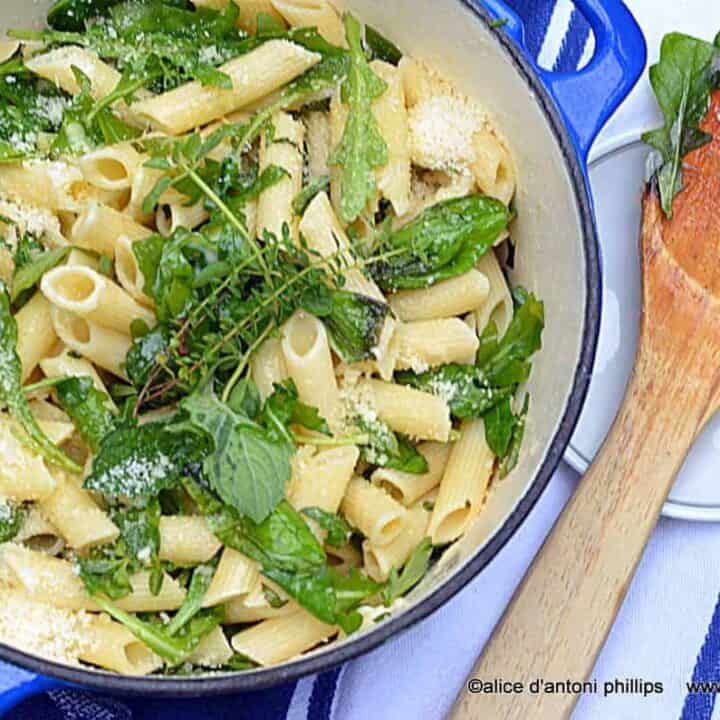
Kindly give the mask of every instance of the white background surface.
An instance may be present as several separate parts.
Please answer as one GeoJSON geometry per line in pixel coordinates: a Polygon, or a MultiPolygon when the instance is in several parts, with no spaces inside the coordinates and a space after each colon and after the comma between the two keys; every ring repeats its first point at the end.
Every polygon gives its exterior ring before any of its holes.
{"type": "MultiPolygon", "coordinates": [[[[685,696],[685,683],[690,677],[720,590],[720,525],[661,519],[629,591],[628,596],[594,673],[600,681],[618,678],[640,678],[664,683],[664,695],[649,698],[588,696],[581,699],[574,716],[575,720],[669,720],[679,718],[685,696]]],[[[427,620],[385,646],[348,666],[336,703],[338,720],[366,720],[370,707],[374,720],[443,718],[531,560],[575,486],[577,475],[567,467],[561,467],[530,517],[493,563],[460,594],[427,620]]],[[[627,0],[646,32],[651,61],[656,59],[662,34],[673,29],[711,38],[720,27],[720,3],[708,0],[627,0]]],[[[645,77],[601,136],[599,146],[624,138],[633,139],[653,121],[649,87],[645,77]]],[[[637,202],[637,194],[629,193],[627,202],[637,202]]]]}

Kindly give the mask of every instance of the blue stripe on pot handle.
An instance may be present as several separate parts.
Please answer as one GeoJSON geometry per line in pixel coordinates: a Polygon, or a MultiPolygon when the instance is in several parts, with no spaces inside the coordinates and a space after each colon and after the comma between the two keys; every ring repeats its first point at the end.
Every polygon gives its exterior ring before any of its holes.
{"type": "Polygon", "coordinates": [[[635,85],[646,65],[647,49],[643,34],[636,20],[621,0],[573,0],[576,7],[584,16],[595,34],[595,52],[589,63],[582,70],[562,73],[545,70],[537,65],[537,59],[528,52],[525,40],[526,28],[521,18],[501,0],[481,0],[495,18],[505,21],[502,28],[525,52],[562,114],[581,160],[585,163],[592,143],[601,129],[635,85]]]}
{"type": "MultiPolygon", "coordinates": [[[[3,692],[0,692],[0,718],[2,718],[14,708],[25,700],[31,697],[47,691],[63,687],[68,687],[55,680],[18,669],[18,678],[11,678],[16,682],[9,688],[6,687],[3,692]]],[[[6,666],[1,666],[4,671],[6,666]]]]}

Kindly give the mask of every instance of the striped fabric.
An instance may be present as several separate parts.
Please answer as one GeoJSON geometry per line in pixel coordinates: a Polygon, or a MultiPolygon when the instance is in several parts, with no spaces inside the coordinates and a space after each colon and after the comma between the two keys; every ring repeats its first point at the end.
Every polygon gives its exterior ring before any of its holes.
{"type": "MultiPolygon", "coordinates": [[[[72,690],[54,690],[26,701],[10,713],[8,720],[200,720],[329,720],[338,716],[335,706],[344,668],[340,668],[275,689],[240,696],[171,702],[151,699],[115,699],[72,690]]],[[[570,0],[507,0],[508,5],[524,18],[528,29],[526,40],[529,51],[542,67],[559,72],[571,72],[582,66],[592,56],[593,40],[589,26],[570,0]]],[[[9,680],[17,671],[0,663],[0,689],[11,684],[9,680]]],[[[367,697],[367,712],[355,713],[370,718],[373,714],[374,697],[367,697]]],[[[720,642],[707,651],[718,673],[717,652],[720,642]]],[[[397,718],[408,717],[398,708],[397,718]]],[[[698,718],[706,715],[688,715],[687,720],[698,718]]],[[[418,678],[418,687],[423,679],[418,678]]]]}

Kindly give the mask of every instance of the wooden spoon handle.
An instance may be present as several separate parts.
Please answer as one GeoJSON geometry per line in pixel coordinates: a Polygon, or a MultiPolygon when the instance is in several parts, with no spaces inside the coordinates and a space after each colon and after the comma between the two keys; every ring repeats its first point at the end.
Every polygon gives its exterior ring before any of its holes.
{"type": "Polygon", "coordinates": [[[641,351],[623,406],[605,445],[553,529],[513,599],[471,676],[482,681],[523,681],[525,689],[521,694],[471,693],[464,688],[450,716],[456,720],[530,720],[558,720],[569,717],[578,698],[572,694],[532,694],[527,687],[533,679],[583,681],[588,678],[622,602],[649,535],[655,525],[672,482],[703,421],[682,366],[659,363],[656,355],[641,351]]]}

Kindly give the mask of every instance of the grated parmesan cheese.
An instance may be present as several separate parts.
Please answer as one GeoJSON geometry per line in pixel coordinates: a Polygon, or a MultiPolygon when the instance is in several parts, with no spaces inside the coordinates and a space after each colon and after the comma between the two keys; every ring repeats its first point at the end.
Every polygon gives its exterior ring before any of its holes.
{"type": "Polygon", "coordinates": [[[413,162],[422,167],[438,170],[458,172],[468,168],[474,159],[473,136],[482,126],[482,114],[466,99],[448,94],[430,96],[422,100],[409,111],[410,142],[413,162]]]}
{"type": "Polygon", "coordinates": [[[79,658],[87,651],[90,641],[89,627],[93,616],[83,611],[73,611],[58,609],[51,606],[36,602],[19,592],[0,587],[0,641],[28,653],[61,663],[75,665],[79,664],[79,658]]]}

